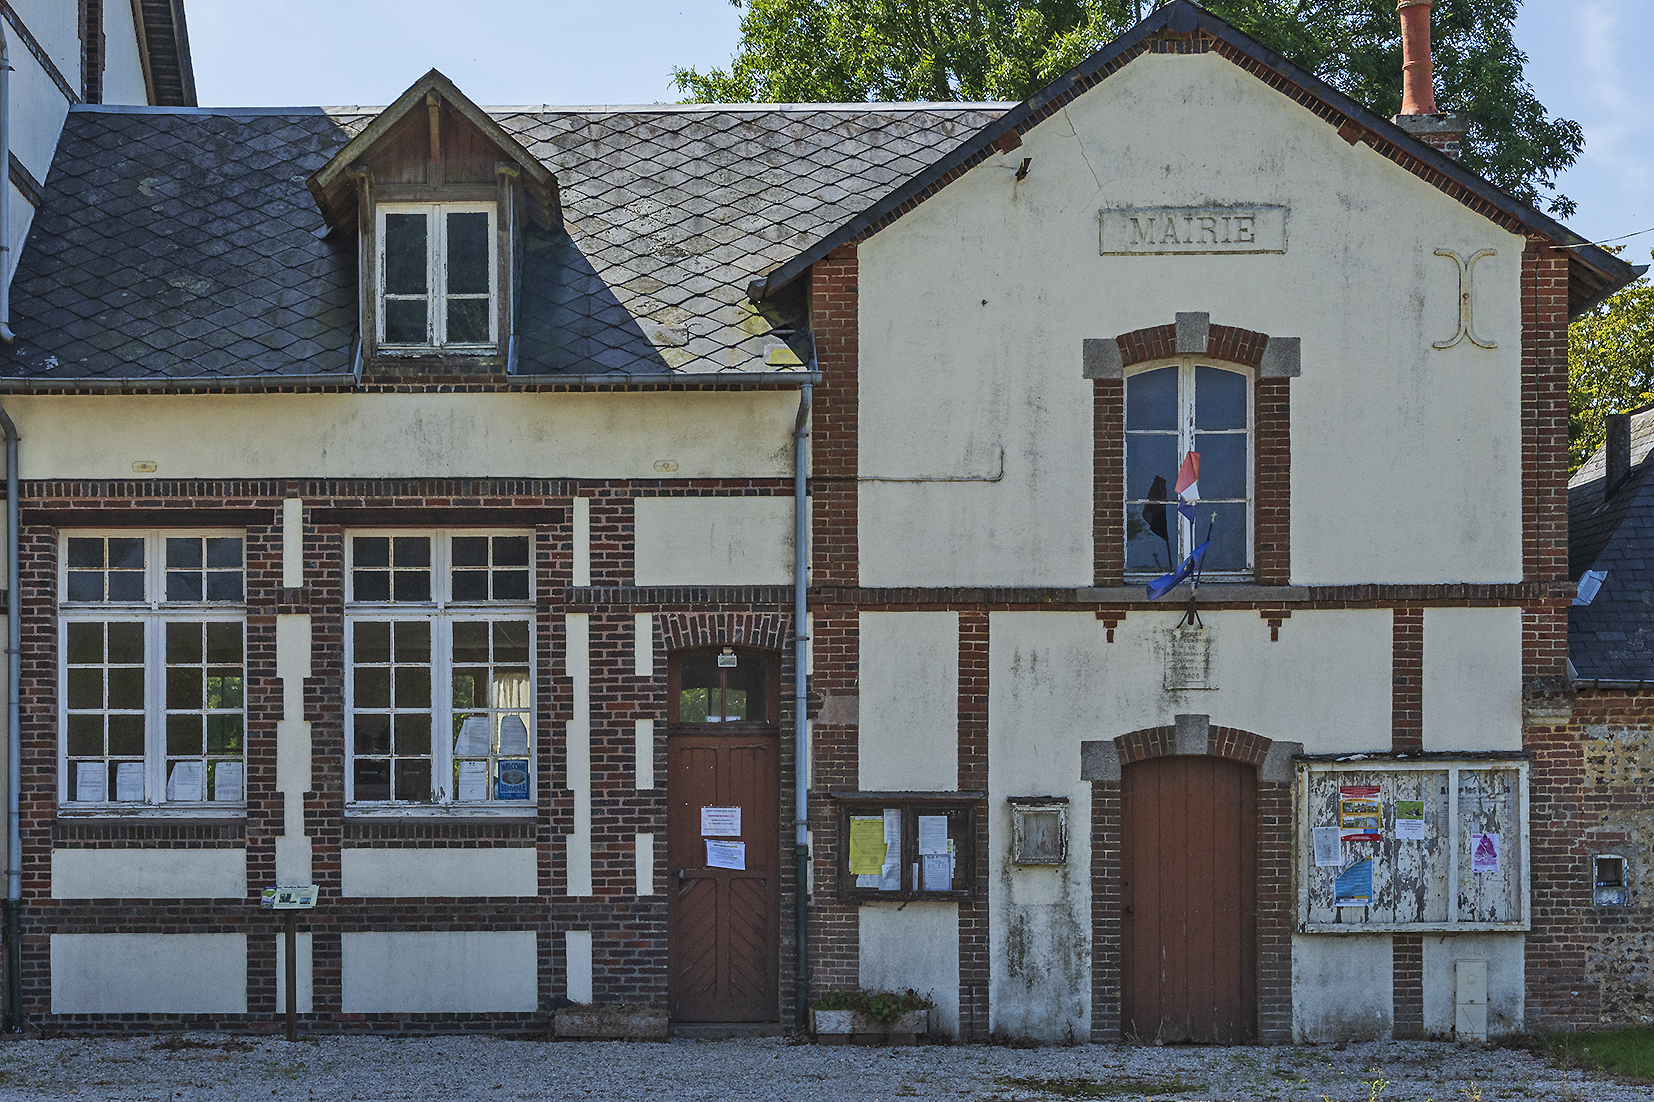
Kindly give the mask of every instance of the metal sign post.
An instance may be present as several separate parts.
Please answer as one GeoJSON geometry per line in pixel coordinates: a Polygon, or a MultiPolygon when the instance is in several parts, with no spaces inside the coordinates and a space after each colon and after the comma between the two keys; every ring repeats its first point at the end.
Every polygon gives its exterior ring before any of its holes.
{"type": "Polygon", "coordinates": [[[285,1005],[286,1041],[297,1042],[297,937],[296,920],[298,910],[315,908],[318,892],[317,885],[263,888],[260,904],[261,909],[283,910],[285,941],[285,1005]]]}

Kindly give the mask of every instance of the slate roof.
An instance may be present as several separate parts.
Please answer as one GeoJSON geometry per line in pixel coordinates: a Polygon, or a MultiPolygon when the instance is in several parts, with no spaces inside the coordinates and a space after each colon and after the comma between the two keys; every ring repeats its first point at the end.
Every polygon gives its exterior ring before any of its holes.
{"type": "MultiPolygon", "coordinates": [[[[0,385],[165,385],[183,382],[336,379],[355,367],[358,283],[355,234],[328,230],[303,181],[378,113],[367,109],[163,109],[80,106],[71,109],[13,285],[14,345],[0,361],[0,385]]],[[[746,300],[745,286],[756,275],[788,260],[1001,114],[1009,104],[878,105],[495,109],[489,113],[559,177],[566,233],[527,232],[516,369],[522,375],[683,376],[805,369],[771,353],[787,340],[806,364],[801,298],[783,296],[760,311],[746,300]]]]}
{"type": "Polygon", "coordinates": [[[1575,580],[1588,569],[1608,572],[1591,605],[1569,607],[1569,654],[1578,678],[1589,681],[1654,681],[1654,405],[1634,412],[1631,417],[1631,473],[1605,501],[1606,449],[1599,449],[1569,482],[1570,574],[1575,580]]]}

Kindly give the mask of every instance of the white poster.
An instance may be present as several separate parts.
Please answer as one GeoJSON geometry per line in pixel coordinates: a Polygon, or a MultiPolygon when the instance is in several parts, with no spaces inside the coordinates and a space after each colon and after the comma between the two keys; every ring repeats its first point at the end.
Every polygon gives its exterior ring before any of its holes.
{"type": "Polygon", "coordinates": [[[940,855],[944,855],[948,852],[947,841],[947,830],[948,820],[946,815],[919,815],[918,820],[918,851],[921,857],[940,855]]]}
{"type": "Polygon", "coordinates": [[[745,870],[745,843],[707,839],[705,843],[707,848],[707,863],[709,867],[737,870],[745,870]]]}
{"type": "Polygon", "coordinates": [[[1314,856],[1316,867],[1341,867],[1341,828],[1334,826],[1321,826],[1312,828],[1314,856]]]}
{"type": "Polygon", "coordinates": [[[741,807],[721,807],[703,806],[701,810],[701,836],[706,837],[740,837],[741,831],[741,807]]]}
{"type": "Polygon", "coordinates": [[[107,770],[105,764],[101,762],[76,762],[76,787],[75,800],[79,802],[104,802],[107,798],[107,770]]]}
{"type": "Polygon", "coordinates": [[[479,757],[489,754],[492,734],[489,716],[469,716],[463,720],[455,741],[454,752],[455,757],[479,757]]]}
{"type": "Polygon", "coordinates": [[[214,791],[212,797],[214,801],[239,802],[244,801],[244,765],[239,762],[218,762],[214,770],[214,791]]]}
{"type": "Polygon", "coordinates": [[[203,764],[198,761],[185,761],[174,763],[169,774],[166,789],[166,798],[170,801],[200,801],[204,799],[203,776],[203,764]]]}
{"type": "Polygon", "coordinates": [[[457,799],[461,801],[482,801],[488,798],[488,761],[463,761],[458,763],[458,790],[457,799]]]}
{"type": "Polygon", "coordinates": [[[142,762],[122,762],[117,765],[116,776],[116,800],[122,802],[141,802],[144,797],[144,767],[142,762]]]}
{"type": "Polygon", "coordinates": [[[940,855],[925,855],[921,858],[922,868],[922,889],[929,891],[944,891],[952,889],[952,861],[948,854],[944,853],[940,855]]]}
{"type": "Polygon", "coordinates": [[[519,755],[527,755],[529,751],[527,726],[521,716],[508,714],[502,717],[499,736],[500,754],[504,756],[519,755]]]}

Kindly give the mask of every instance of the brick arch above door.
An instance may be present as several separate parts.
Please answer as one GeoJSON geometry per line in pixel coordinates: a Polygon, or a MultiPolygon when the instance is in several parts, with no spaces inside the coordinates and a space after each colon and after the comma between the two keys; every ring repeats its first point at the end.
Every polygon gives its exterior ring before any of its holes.
{"type": "Polygon", "coordinates": [[[1206,714],[1179,714],[1174,724],[1134,730],[1109,740],[1082,743],[1081,779],[1092,781],[1118,780],[1125,764],[1166,756],[1210,756],[1232,760],[1257,767],[1261,783],[1291,783],[1293,755],[1303,753],[1302,743],[1275,740],[1238,728],[1215,725],[1206,714]]]}
{"type": "Polygon", "coordinates": [[[1121,586],[1125,580],[1124,429],[1125,368],[1138,363],[1175,356],[1200,356],[1242,365],[1256,372],[1253,390],[1253,580],[1259,585],[1286,585],[1290,577],[1290,381],[1301,374],[1301,339],[1212,324],[1208,312],[1176,312],[1173,323],[1082,341],[1083,374],[1093,385],[1093,529],[1094,585],[1121,586]]]}
{"type": "Polygon", "coordinates": [[[735,645],[770,650],[780,650],[785,642],[789,617],[773,613],[672,613],[658,613],[655,618],[665,651],[720,645],[735,645]]]}

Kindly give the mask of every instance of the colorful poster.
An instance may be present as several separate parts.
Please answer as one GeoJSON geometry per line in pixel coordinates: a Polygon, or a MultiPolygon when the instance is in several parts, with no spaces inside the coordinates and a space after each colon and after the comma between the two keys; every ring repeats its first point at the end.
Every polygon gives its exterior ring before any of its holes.
{"type": "Polygon", "coordinates": [[[1472,853],[1472,869],[1478,873],[1497,873],[1500,869],[1499,835],[1495,833],[1473,833],[1471,837],[1472,853]]]}
{"type": "Polygon", "coordinates": [[[1334,887],[1334,907],[1365,907],[1370,905],[1372,901],[1373,862],[1370,858],[1353,864],[1337,875],[1334,887]]]}
{"type": "Polygon", "coordinates": [[[849,847],[849,870],[852,875],[879,877],[882,873],[886,852],[884,829],[884,820],[882,816],[851,816],[849,847]]]}
{"type": "Polygon", "coordinates": [[[498,772],[497,779],[496,798],[502,800],[527,800],[529,796],[529,773],[527,760],[500,760],[497,764],[498,772]]]}
{"type": "Polygon", "coordinates": [[[1396,838],[1403,840],[1424,840],[1426,836],[1423,801],[1397,800],[1395,807],[1395,818],[1396,838]]]}
{"type": "Polygon", "coordinates": [[[1333,826],[1312,827],[1314,858],[1316,867],[1336,867],[1342,864],[1340,837],[1340,828],[1333,826]]]}
{"type": "Polygon", "coordinates": [[[1342,831],[1342,841],[1377,841],[1381,840],[1382,813],[1379,801],[1380,787],[1376,785],[1353,785],[1340,787],[1340,827],[1342,831]]]}

